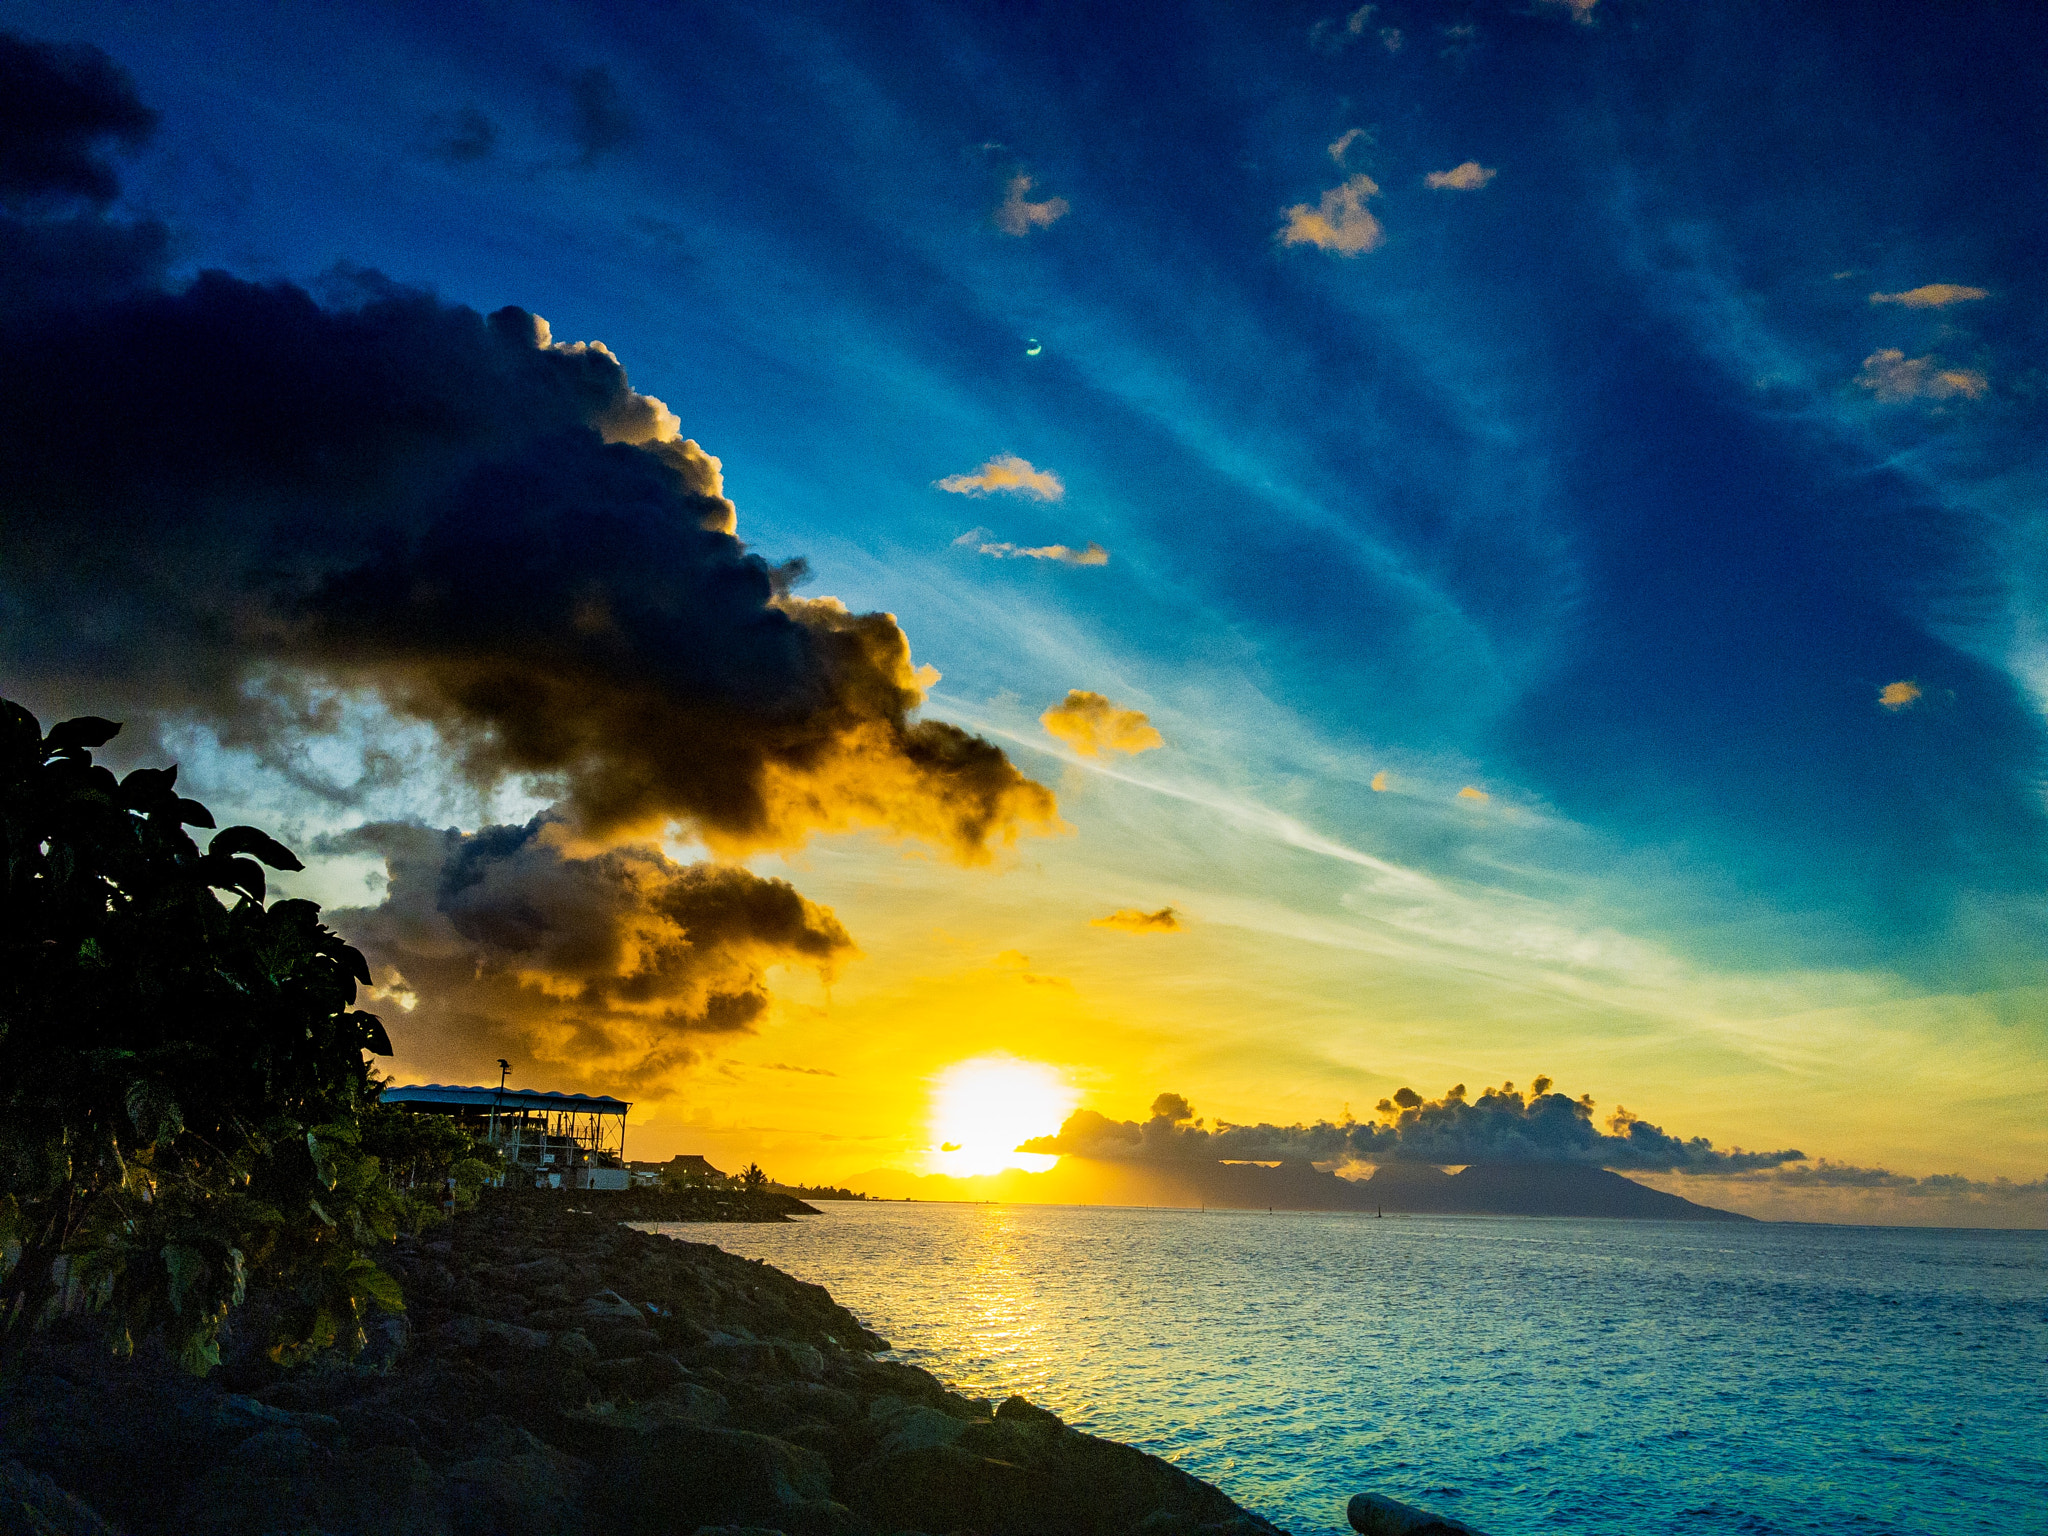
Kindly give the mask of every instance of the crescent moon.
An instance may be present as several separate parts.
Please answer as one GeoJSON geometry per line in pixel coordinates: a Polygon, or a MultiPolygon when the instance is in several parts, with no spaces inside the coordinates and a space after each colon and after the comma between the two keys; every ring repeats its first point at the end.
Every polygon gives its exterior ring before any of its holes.
{"type": "Polygon", "coordinates": [[[1033,357],[1040,355],[1042,351],[1042,345],[1037,338],[1031,338],[1024,354],[1033,357]]]}

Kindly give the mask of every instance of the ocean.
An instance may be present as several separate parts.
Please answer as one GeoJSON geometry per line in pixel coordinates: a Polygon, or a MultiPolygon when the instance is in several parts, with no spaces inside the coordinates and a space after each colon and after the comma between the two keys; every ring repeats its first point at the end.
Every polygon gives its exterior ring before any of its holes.
{"type": "Polygon", "coordinates": [[[1368,1489],[1455,1515],[1491,1536],[1721,1536],[1953,1536],[1957,1532],[2048,1533],[2048,1233],[1871,1228],[902,1203],[834,1203],[792,1224],[660,1227],[820,1282],[909,1360],[972,1397],[1028,1396],[1078,1427],[1167,1457],[1298,1536],[1343,1532],[1349,1495],[1368,1489]]]}

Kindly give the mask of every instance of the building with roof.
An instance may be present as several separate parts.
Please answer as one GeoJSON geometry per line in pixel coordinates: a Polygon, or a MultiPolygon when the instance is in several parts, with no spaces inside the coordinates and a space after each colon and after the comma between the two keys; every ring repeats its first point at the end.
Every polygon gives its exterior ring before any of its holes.
{"type": "Polygon", "coordinates": [[[381,1101],[454,1118],[500,1151],[507,1164],[503,1182],[523,1187],[621,1190],[630,1187],[631,1176],[624,1159],[626,1118],[631,1102],[608,1096],[510,1089],[502,1087],[425,1084],[387,1086],[381,1101]]]}

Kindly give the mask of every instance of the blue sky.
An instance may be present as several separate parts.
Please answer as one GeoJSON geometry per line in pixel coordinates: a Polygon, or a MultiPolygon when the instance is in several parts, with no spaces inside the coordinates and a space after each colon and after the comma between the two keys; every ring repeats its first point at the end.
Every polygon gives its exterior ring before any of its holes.
{"type": "MultiPolygon", "coordinates": [[[[337,265],[370,268],[484,311],[515,303],[548,318],[556,340],[601,339],[722,466],[744,539],[769,558],[808,557],[816,593],[895,614],[939,682],[929,711],[988,732],[1059,793],[1075,837],[1031,846],[1013,879],[936,871],[871,838],[813,845],[791,877],[848,923],[878,976],[916,973],[935,923],[1099,977],[1101,1010],[1205,977],[1183,1028],[1163,1013],[1094,1085],[1203,1088],[1247,1118],[1324,1111],[1406,1074],[1523,1075],[1564,1060],[1716,1138],[1830,1140],[1844,1155],[2033,1177],[2045,1149],[2026,1106],[2048,1081],[2047,517],[2043,507],[2043,37],[2024,6],[1594,3],[1051,7],[123,5],[0,5],[17,31],[98,44],[129,70],[163,124],[124,169],[125,207],[169,223],[177,265],[315,285],[337,265]],[[999,940],[1035,911],[1101,892],[1200,916],[1169,967],[999,940]],[[1167,746],[1114,764],[1061,749],[1036,722],[1073,687],[1146,712],[1167,746]],[[1058,476],[1058,498],[936,489],[1003,454],[1058,476]],[[1876,1094],[1944,1106],[1902,1143],[1876,1094]],[[977,552],[1097,544],[1106,565],[977,552]],[[1300,1061],[1276,1077],[1231,1054],[1280,1044],[1300,1061]]],[[[203,722],[181,741],[215,789],[319,831],[338,817],[232,755],[205,755],[203,722]]],[[[464,817],[419,781],[382,813],[464,817]]]]}

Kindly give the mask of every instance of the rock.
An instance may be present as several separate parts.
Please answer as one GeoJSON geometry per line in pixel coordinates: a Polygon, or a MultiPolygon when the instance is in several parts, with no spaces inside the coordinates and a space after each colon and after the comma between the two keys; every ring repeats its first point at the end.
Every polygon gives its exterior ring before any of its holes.
{"type": "MultiPolygon", "coordinates": [[[[927,1406],[902,1406],[899,1411],[878,1417],[871,1412],[870,1416],[884,1432],[880,1450],[885,1454],[932,1448],[957,1442],[969,1426],[969,1422],[927,1406]]],[[[878,1400],[877,1406],[894,1399],[878,1400]]]]}
{"type": "Polygon", "coordinates": [[[572,1329],[553,1335],[553,1342],[556,1348],[574,1359],[585,1361],[596,1360],[598,1353],[597,1348],[585,1333],[572,1329]]]}
{"type": "Polygon", "coordinates": [[[86,1504],[42,1474],[32,1472],[13,1461],[0,1461],[0,1536],[119,1536],[118,1531],[86,1504]]]}
{"type": "Polygon", "coordinates": [[[674,1422],[646,1434],[624,1435],[614,1454],[597,1465],[590,1500],[595,1525],[613,1536],[669,1536],[670,1531],[708,1524],[765,1524],[796,1536],[790,1516],[803,1514],[811,1523],[826,1516],[819,1506],[829,1503],[832,1479],[828,1462],[819,1454],[760,1434],[674,1422]]]}
{"type": "Polygon", "coordinates": [[[852,1505],[859,1515],[881,1530],[940,1532],[968,1530],[999,1536],[1055,1536],[1089,1529],[1055,1483],[1014,1464],[979,1456],[954,1445],[936,1445],[884,1455],[867,1464],[852,1482],[852,1505]]]}
{"type": "Polygon", "coordinates": [[[687,1371],[672,1355],[642,1354],[631,1357],[599,1360],[585,1367],[589,1379],[601,1392],[635,1399],[656,1397],[686,1380],[687,1371]]]}
{"type": "Polygon", "coordinates": [[[1367,1492],[1354,1495],[1347,1507],[1347,1518],[1353,1529],[1363,1536],[1479,1536],[1473,1528],[1456,1519],[1412,1506],[1382,1495],[1367,1492]]]}
{"type": "Polygon", "coordinates": [[[411,1323],[403,1312],[382,1316],[369,1323],[365,1330],[366,1340],[364,1347],[352,1363],[358,1371],[367,1374],[388,1374],[396,1365],[410,1344],[412,1335],[411,1323]]]}
{"type": "Polygon", "coordinates": [[[440,1330],[440,1341],[459,1349],[476,1350],[488,1340],[502,1341],[520,1349],[537,1349],[545,1347],[551,1340],[548,1333],[518,1325],[474,1315],[459,1315],[448,1320],[440,1330]]]}
{"type": "Polygon", "coordinates": [[[259,1536],[272,1531],[322,1530],[357,1536],[449,1536],[444,1486],[411,1447],[383,1447],[340,1458],[323,1450],[294,1428],[260,1430],[231,1456],[190,1483],[167,1529],[196,1536],[259,1536]]]}
{"type": "Polygon", "coordinates": [[[475,1456],[448,1468],[452,1525],[459,1536],[577,1536],[581,1526],[581,1498],[588,1465],[551,1447],[524,1430],[509,1425],[475,1456]]]}

